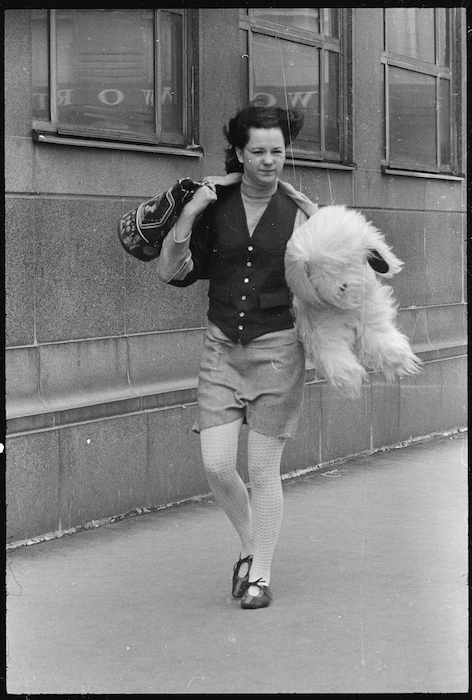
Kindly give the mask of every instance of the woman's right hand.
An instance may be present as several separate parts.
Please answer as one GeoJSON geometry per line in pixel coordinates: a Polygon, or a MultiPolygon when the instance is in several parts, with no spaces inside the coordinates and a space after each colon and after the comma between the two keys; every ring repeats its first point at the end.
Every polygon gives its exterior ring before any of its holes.
{"type": "Polygon", "coordinates": [[[198,188],[195,192],[191,200],[184,206],[178,219],[174,227],[174,240],[177,242],[182,242],[189,238],[194,224],[198,216],[206,209],[209,204],[214,203],[217,199],[215,185],[208,183],[198,188]]]}
{"type": "Polygon", "coordinates": [[[210,183],[205,183],[196,190],[191,200],[183,207],[182,214],[187,217],[187,216],[195,218],[205,210],[209,204],[214,203],[217,199],[217,195],[215,189],[215,185],[210,183]]]}

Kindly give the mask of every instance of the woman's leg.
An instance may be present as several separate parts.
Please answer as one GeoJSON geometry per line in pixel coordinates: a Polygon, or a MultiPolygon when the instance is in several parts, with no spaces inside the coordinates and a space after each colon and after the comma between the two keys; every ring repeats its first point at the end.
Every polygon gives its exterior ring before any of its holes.
{"type": "MultiPolygon", "coordinates": [[[[223,509],[237,531],[241,540],[242,548],[241,557],[245,557],[253,552],[252,519],[247,488],[236,470],[239,433],[242,423],[242,418],[229,423],[201,430],[200,436],[203,461],[207,477],[213,493],[219,504],[223,509]]],[[[245,575],[248,564],[244,564],[240,572],[240,576],[245,575]]]]}
{"type": "MultiPolygon", "coordinates": [[[[252,566],[250,572],[250,581],[261,579],[261,585],[268,585],[270,581],[270,569],[272,558],[278,538],[283,514],[283,495],[280,474],[280,464],[285,442],[285,438],[276,438],[263,435],[254,430],[250,430],[248,438],[248,465],[251,487],[251,504],[253,523],[254,545],[254,554],[252,566]]],[[[250,588],[249,593],[257,596],[258,589],[250,588]]]]}

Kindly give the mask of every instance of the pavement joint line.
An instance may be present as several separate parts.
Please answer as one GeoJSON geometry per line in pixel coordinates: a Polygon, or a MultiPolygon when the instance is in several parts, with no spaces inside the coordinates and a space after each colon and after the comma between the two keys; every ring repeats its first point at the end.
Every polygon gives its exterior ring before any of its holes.
{"type": "MultiPolygon", "coordinates": [[[[134,517],[157,512],[192,503],[200,502],[213,497],[212,492],[198,495],[170,503],[156,506],[138,507],[124,513],[96,520],[64,530],[60,530],[6,544],[6,551],[13,551],[19,548],[57,539],[117,522],[134,517]]],[[[413,437],[388,446],[383,446],[374,450],[367,450],[334,459],[305,468],[281,474],[282,481],[289,481],[326,468],[339,465],[365,457],[406,447],[421,442],[427,442],[446,437],[468,432],[468,427],[462,427],[440,432],[435,432],[425,435],[413,437]]]]}

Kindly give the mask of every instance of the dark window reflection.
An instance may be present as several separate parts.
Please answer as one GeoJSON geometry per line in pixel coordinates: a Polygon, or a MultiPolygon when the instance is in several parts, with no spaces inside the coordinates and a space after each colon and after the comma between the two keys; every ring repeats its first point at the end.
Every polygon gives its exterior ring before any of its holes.
{"type": "Polygon", "coordinates": [[[251,13],[253,17],[269,21],[278,24],[283,27],[292,27],[320,34],[320,29],[319,21],[320,19],[320,12],[318,8],[311,9],[307,8],[279,9],[271,8],[269,9],[252,9],[251,13]]]}
{"type": "Polygon", "coordinates": [[[435,53],[434,8],[397,8],[386,10],[388,51],[431,63],[435,63],[435,53]]]}
{"type": "Polygon", "coordinates": [[[150,137],[160,130],[167,140],[178,142],[183,140],[183,18],[181,14],[162,11],[159,15],[157,37],[155,33],[154,10],[56,10],[57,62],[57,107],[59,127],[93,131],[113,131],[150,137]],[[160,104],[155,104],[155,69],[158,73],[160,104]],[[156,111],[160,118],[156,124],[156,111]]]}
{"type": "Polygon", "coordinates": [[[438,59],[440,65],[449,67],[450,63],[450,15],[447,8],[437,8],[438,15],[439,51],[439,55],[438,59]]]}
{"type": "Polygon", "coordinates": [[[57,103],[59,123],[63,126],[94,127],[100,129],[136,132],[150,135],[154,133],[154,80],[153,53],[154,35],[152,11],[67,10],[57,12],[57,103]]]}
{"type": "Polygon", "coordinates": [[[323,13],[323,33],[327,36],[335,38],[339,38],[339,30],[338,13],[338,9],[334,8],[324,8],[323,13]]]}
{"type": "Polygon", "coordinates": [[[325,58],[324,96],[325,102],[325,150],[332,152],[339,152],[340,148],[339,137],[339,92],[338,88],[339,82],[339,57],[337,53],[331,52],[326,52],[325,58]]]}
{"type": "Polygon", "coordinates": [[[435,112],[436,98],[434,77],[394,67],[389,69],[390,91],[390,120],[389,129],[390,157],[392,161],[398,160],[414,166],[436,166],[436,117],[435,112]]]}
{"type": "Polygon", "coordinates": [[[305,122],[302,132],[294,145],[310,144],[314,150],[320,150],[320,110],[319,87],[319,50],[313,47],[255,33],[253,40],[253,62],[254,98],[263,104],[296,107],[305,111],[305,122]]]}

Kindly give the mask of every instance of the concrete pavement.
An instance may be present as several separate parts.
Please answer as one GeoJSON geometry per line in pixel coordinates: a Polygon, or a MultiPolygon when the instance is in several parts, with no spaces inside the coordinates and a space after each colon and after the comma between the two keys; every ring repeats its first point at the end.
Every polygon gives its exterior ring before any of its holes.
{"type": "Polygon", "coordinates": [[[273,605],[261,611],[243,610],[230,594],[231,568],[238,555],[238,540],[221,509],[210,498],[11,551],[7,556],[7,691],[11,694],[105,694],[414,693],[465,693],[468,689],[468,648],[467,433],[460,433],[358,458],[284,482],[285,510],[283,525],[272,568],[273,605]]]}

